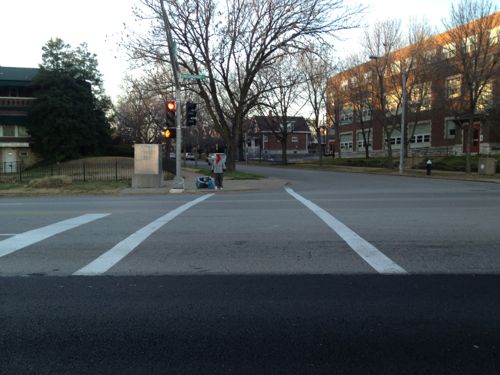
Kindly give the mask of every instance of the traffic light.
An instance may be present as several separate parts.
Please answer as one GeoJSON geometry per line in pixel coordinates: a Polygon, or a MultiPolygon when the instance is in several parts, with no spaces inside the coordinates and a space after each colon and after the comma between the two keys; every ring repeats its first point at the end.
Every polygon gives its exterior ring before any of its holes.
{"type": "Polygon", "coordinates": [[[196,103],[190,102],[186,102],[186,126],[194,126],[196,125],[197,105],[196,103]]]}
{"type": "Polygon", "coordinates": [[[165,137],[168,139],[175,139],[176,137],[176,128],[167,128],[164,132],[165,137]]]}
{"type": "Polygon", "coordinates": [[[176,102],[171,100],[166,103],[166,124],[167,128],[172,127],[176,127],[176,102]]]}

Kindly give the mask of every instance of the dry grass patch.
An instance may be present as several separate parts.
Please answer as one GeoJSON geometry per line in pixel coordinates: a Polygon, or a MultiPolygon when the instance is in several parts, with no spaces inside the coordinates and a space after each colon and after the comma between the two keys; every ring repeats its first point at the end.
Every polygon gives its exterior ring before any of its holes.
{"type": "Polygon", "coordinates": [[[60,175],[62,176],[52,176],[40,178],[33,179],[28,183],[28,187],[33,188],[58,188],[73,184],[72,178],[68,176],[60,175]]]}

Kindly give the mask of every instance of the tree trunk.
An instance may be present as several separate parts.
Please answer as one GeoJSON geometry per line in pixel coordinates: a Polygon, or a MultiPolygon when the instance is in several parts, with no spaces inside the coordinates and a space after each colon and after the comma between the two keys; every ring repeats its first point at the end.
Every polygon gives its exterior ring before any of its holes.
{"type": "Polygon", "coordinates": [[[281,141],[282,149],[282,160],[281,164],[286,165],[287,163],[287,140],[285,137],[285,139],[281,141]]]}
{"type": "Polygon", "coordinates": [[[469,174],[471,173],[471,151],[472,131],[473,133],[472,124],[472,115],[468,125],[466,133],[466,173],[469,174]]]}

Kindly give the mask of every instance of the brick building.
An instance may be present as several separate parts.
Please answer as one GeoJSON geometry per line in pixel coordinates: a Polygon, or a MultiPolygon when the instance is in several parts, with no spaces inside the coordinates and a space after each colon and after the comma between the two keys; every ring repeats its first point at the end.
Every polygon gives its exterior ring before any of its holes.
{"type": "Polygon", "coordinates": [[[457,41],[458,28],[433,36],[422,41],[420,45],[411,45],[383,56],[371,56],[367,61],[335,75],[328,80],[328,114],[333,123],[335,148],[341,151],[343,156],[363,157],[367,148],[370,155],[387,155],[389,149],[399,152],[402,143],[401,130],[401,116],[405,115],[405,143],[407,147],[407,156],[460,155],[466,152],[468,128],[472,129],[470,135],[470,150],[472,154],[495,154],[500,152],[500,57],[500,11],[487,17],[481,27],[488,24],[488,29],[478,36],[479,27],[474,23],[468,24],[463,43],[457,41]],[[477,95],[477,107],[473,114],[467,112],[467,104],[470,98],[467,88],[470,83],[464,75],[461,59],[473,60],[487,50],[486,62],[497,61],[490,66],[492,75],[483,81],[477,95]]]}
{"type": "Polygon", "coordinates": [[[247,140],[247,154],[250,159],[280,159],[282,154],[282,145],[277,135],[287,133],[287,142],[286,147],[287,151],[287,155],[305,155],[309,153],[309,146],[311,142],[311,132],[304,117],[286,117],[286,132],[283,129],[283,119],[275,116],[255,116],[249,120],[246,126],[250,131],[247,140]]]}

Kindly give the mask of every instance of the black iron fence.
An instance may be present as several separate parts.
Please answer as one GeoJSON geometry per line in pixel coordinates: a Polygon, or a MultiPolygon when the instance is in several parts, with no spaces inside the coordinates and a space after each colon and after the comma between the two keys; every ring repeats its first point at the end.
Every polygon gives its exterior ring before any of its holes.
{"type": "Polygon", "coordinates": [[[103,160],[99,159],[93,160],[83,160],[40,166],[25,167],[22,161],[14,162],[4,162],[0,163],[0,182],[27,182],[33,179],[51,176],[63,175],[71,177],[75,181],[112,181],[127,180],[132,178],[134,171],[134,162],[133,158],[110,158],[103,160]]]}

